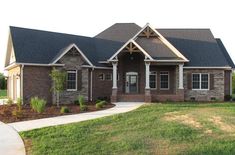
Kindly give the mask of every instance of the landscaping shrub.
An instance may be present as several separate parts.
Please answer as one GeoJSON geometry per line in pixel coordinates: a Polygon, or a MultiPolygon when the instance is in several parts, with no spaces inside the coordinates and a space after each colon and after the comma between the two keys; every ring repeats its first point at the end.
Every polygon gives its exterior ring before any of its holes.
{"type": "Polygon", "coordinates": [[[79,95],[78,99],[79,101],[80,106],[83,105],[85,105],[85,100],[83,95],[79,95]]]}
{"type": "Polygon", "coordinates": [[[225,101],[231,101],[232,97],[231,95],[225,95],[224,98],[225,101]]]}
{"type": "Polygon", "coordinates": [[[19,111],[23,110],[22,109],[22,100],[23,99],[19,98],[17,100],[17,106],[19,111]]]}
{"type": "Polygon", "coordinates": [[[12,115],[18,118],[22,117],[22,111],[20,110],[16,110],[16,109],[12,111],[12,115]]]}
{"type": "Polygon", "coordinates": [[[64,114],[65,113],[69,113],[70,111],[68,107],[64,106],[62,107],[61,108],[60,113],[64,114]]]}
{"type": "Polygon", "coordinates": [[[99,109],[103,108],[106,103],[106,101],[101,101],[98,103],[96,103],[96,108],[99,109]]]}
{"type": "Polygon", "coordinates": [[[45,110],[46,102],[44,99],[39,99],[38,97],[35,97],[31,98],[31,100],[30,105],[31,103],[31,108],[35,111],[39,113],[41,113],[45,110]]]}
{"type": "Polygon", "coordinates": [[[87,111],[88,109],[87,105],[80,105],[80,110],[83,111],[87,111]]]}
{"type": "Polygon", "coordinates": [[[75,105],[79,105],[79,100],[77,98],[74,102],[75,105]]]}
{"type": "Polygon", "coordinates": [[[96,104],[102,101],[103,100],[97,99],[96,102],[96,104]]]}
{"type": "Polygon", "coordinates": [[[10,98],[9,97],[6,103],[9,105],[13,104],[13,100],[10,98]]]}

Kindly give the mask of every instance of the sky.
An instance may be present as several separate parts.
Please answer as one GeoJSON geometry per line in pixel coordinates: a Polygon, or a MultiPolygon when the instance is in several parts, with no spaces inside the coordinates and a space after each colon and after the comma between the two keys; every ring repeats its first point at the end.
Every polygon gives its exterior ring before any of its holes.
{"type": "Polygon", "coordinates": [[[9,33],[9,26],[15,26],[36,29],[73,34],[88,36],[92,37],[113,24],[122,22],[133,23],[143,26],[147,23],[156,28],[210,28],[215,37],[221,38],[227,50],[234,61],[235,61],[235,42],[234,44],[235,27],[234,16],[235,18],[234,0],[152,0],[0,0],[0,72],[4,71],[5,56],[7,48],[7,44],[9,33]]]}

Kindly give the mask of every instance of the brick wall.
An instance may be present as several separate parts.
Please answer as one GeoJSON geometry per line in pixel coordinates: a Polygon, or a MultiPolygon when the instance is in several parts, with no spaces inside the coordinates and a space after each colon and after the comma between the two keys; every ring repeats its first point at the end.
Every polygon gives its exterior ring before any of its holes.
{"type": "Polygon", "coordinates": [[[51,104],[52,102],[51,87],[51,79],[49,75],[51,71],[51,67],[47,67],[31,66],[24,66],[23,75],[23,87],[24,103],[30,103],[30,98],[36,96],[37,96],[46,100],[48,104],[51,104]]]}

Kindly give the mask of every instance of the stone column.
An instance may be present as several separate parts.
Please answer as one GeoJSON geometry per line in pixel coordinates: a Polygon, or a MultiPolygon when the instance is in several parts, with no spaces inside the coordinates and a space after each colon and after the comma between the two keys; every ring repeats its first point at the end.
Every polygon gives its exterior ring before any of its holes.
{"type": "Polygon", "coordinates": [[[179,89],[184,89],[183,86],[183,64],[179,64],[179,89]]]}
{"type": "Polygon", "coordinates": [[[118,62],[116,61],[114,62],[112,62],[113,68],[113,76],[112,80],[113,78],[113,83],[112,92],[111,101],[112,103],[117,102],[117,66],[118,62]]]}
{"type": "Polygon", "coordinates": [[[149,70],[150,66],[150,62],[145,62],[145,102],[151,102],[151,93],[149,83],[149,79],[150,71],[149,70]]]}

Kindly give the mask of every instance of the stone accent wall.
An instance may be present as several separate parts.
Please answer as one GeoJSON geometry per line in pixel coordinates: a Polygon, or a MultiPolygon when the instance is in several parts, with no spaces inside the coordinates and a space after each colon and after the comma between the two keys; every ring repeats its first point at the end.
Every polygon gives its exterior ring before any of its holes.
{"type": "Polygon", "coordinates": [[[61,93],[60,98],[60,102],[61,104],[65,104],[74,103],[74,102],[77,98],[79,95],[83,95],[85,98],[85,100],[89,100],[88,97],[89,90],[88,86],[89,78],[88,73],[88,69],[82,69],[82,86],[81,90],[73,91],[68,91],[66,90],[61,93]]]}
{"type": "Polygon", "coordinates": [[[184,92],[185,100],[188,101],[193,97],[197,100],[195,101],[211,101],[211,98],[216,98],[216,100],[223,101],[224,99],[224,70],[214,70],[196,69],[184,69],[184,92]],[[188,74],[191,73],[206,73],[213,74],[214,76],[214,85],[213,89],[205,90],[193,90],[188,88],[188,74]]]}
{"type": "MultiPolygon", "coordinates": [[[[70,70],[77,70],[78,75],[77,76],[81,78],[81,89],[77,89],[77,91],[66,91],[68,90],[63,91],[60,95],[60,104],[65,104],[74,103],[74,102],[80,94],[84,96],[86,100],[89,100],[88,95],[89,97],[89,69],[85,68],[81,68],[82,65],[86,63],[82,56],[76,51],[73,49],[63,56],[59,61],[61,63],[66,65],[62,67],[59,67],[59,69],[67,71],[70,70]]],[[[55,96],[54,92],[52,96],[53,100],[54,102],[55,100],[55,96]]]]}

